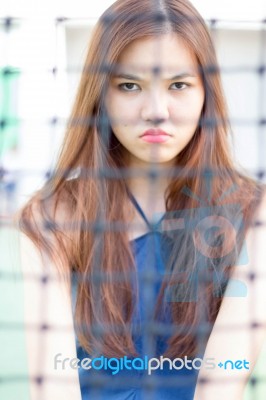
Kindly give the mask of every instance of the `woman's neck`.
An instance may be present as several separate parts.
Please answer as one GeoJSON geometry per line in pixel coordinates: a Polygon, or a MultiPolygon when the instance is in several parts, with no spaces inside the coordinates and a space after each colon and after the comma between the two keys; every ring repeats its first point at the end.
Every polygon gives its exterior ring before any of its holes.
{"type": "Polygon", "coordinates": [[[164,168],[158,168],[158,166],[155,170],[151,169],[144,171],[140,169],[139,177],[135,170],[134,176],[131,176],[126,182],[129,189],[138,202],[147,217],[151,219],[154,214],[157,213],[165,212],[165,193],[171,179],[171,170],[164,168]],[[151,177],[148,173],[152,171],[155,172],[155,175],[151,177]]]}
{"type": "MultiPolygon", "coordinates": [[[[127,183],[128,188],[135,198],[142,210],[145,216],[149,222],[158,222],[166,211],[164,195],[169,182],[164,178],[159,178],[154,181],[145,177],[137,178],[135,177],[130,179],[127,183]]],[[[131,240],[146,234],[150,229],[139,213],[133,205],[131,201],[129,201],[128,206],[129,223],[128,228],[128,232],[129,240],[131,240]]]]}

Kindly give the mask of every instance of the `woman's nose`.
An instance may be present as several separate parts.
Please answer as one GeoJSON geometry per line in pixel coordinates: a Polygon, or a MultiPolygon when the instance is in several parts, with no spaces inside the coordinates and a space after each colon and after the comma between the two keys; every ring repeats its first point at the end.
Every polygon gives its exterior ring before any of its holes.
{"type": "Polygon", "coordinates": [[[157,125],[163,122],[169,118],[169,114],[168,103],[166,96],[162,94],[160,90],[156,90],[151,92],[147,94],[143,102],[141,112],[141,116],[144,121],[148,121],[153,123],[157,125]]]}

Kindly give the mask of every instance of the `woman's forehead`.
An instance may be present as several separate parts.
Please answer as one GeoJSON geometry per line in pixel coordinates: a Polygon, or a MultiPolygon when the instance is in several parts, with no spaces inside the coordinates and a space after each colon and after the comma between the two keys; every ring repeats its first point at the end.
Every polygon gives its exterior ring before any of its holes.
{"type": "Polygon", "coordinates": [[[172,67],[159,65],[154,64],[154,66],[146,67],[138,65],[119,65],[113,74],[112,73],[113,78],[138,81],[144,80],[150,77],[156,77],[161,78],[167,80],[173,80],[189,78],[195,78],[199,75],[198,70],[194,65],[190,65],[180,64],[172,67]]]}
{"type": "Polygon", "coordinates": [[[133,41],[123,50],[118,59],[116,70],[119,73],[137,73],[150,74],[156,72],[167,74],[196,73],[198,66],[198,64],[195,56],[188,45],[176,34],[171,33],[155,37],[147,37],[133,41]]]}

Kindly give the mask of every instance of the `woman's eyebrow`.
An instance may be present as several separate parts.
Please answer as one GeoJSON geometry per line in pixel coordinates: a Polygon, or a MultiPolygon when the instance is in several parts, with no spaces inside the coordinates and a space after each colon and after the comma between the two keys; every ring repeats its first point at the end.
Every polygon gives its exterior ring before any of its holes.
{"type": "Polygon", "coordinates": [[[115,79],[124,79],[137,81],[141,81],[144,79],[141,79],[141,78],[134,75],[128,74],[121,73],[117,74],[114,74],[113,77],[115,79]]]}
{"type": "MultiPolygon", "coordinates": [[[[114,74],[113,77],[115,79],[123,79],[137,81],[143,81],[144,79],[135,75],[123,73],[118,73],[120,74],[114,74]]],[[[196,78],[198,76],[194,73],[185,72],[180,74],[175,75],[172,77],[165,78],[164,80],[168,80],[173,81],[171,80],[176,80],[193,77],[194,78],[196,78]]],[[[157,75],[157,72],[156,74],[153,75],[157,75]]]]}
{"type": "Polygon", "coordinates": [[[198,75],[194,73],[182,73],[166,79],[167,80],[177,80],[187,78],[196,78],[198,75]]]}

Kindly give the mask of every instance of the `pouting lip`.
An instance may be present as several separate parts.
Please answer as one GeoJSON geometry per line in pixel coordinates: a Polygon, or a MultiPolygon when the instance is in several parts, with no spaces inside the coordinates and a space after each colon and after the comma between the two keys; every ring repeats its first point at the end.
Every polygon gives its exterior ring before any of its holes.
{"type": "Polygon", "coordinates": [[[148,135],[151,136],[158,136],[160,135],[171,136],[170,134],[160,129],[150,129],[146,131],[139,137],[148,136],[148,135]]]}

